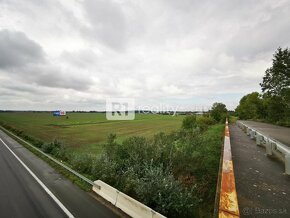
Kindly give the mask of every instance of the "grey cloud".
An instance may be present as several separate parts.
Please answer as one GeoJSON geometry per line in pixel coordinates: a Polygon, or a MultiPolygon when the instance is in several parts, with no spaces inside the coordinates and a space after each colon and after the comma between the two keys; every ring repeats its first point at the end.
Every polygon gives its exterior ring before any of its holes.
{"type": "MultiPolygon", "coordinates": [[[[88,89],[92,83],[90,78],[76,75],[71,75],[70,72],[66,72],[59,64],[51,63],[47,58],[41,46],[27,37],[25,33],[5,30],[0,30],[0,67],[4,70],[3,74],[7,74],[16,81],[19,80],[27,82],[14,90],[27,91],[31,91],[27,85],[33,83],[37,84],[40,86],[53,87],[78,90],[83,91],[88,89]]],[[[84,58],[88,60],[88,55],[84,52],[84,58]]]]}
{"type": "Polygon", "coordinates": [[[88,90],[93,83],[89,76],[85,76],[78,74],[70,68],[63,68],[56,64],[55,66],[51,63],[47,62],[42,65],[30,65],[25,68],[21,68],[15,76],[15,78],[21,80],[27,84],[36,84],[39,86],[55,88],[72,89],[79,91],[83,91],[88,90]]]}
{"type": "MultiPolygon", "coordinates": [[[[93,81],[91,80],[90,76],[86,75],[82,75],[71,69],[62,68],[62,67],[58,65],[54,65],[48,61],[41,64],[35,65],[29,65],[22,67],[10,69],[10,71],[3,72],[3,75],[9,75],[9,78],[13,80],[13,82],[17,81],[19,86],[14,88],[17,91],[29,92],[33,92],[34,88],[30,88],[31,86],[36,85],[40,87],[60,88],[65,89],[71,89],[79,91],[86,91],[93,85],[93,81]],[[72,74],[71,72],[75,72],[72,74]]],[[[42,94],[39,91],[38,94],[42,94]]]]}
{"type": "Polygon", "coordinates": [[[41,46],[32,40],[28,38],[25,34],[21,32],[17,32],[6,30],[0,30],[0,67],[5,69],[10,68],[20,67],[25,65],[29,63],[35,63],[43,61],[45,55],[43,51],[41,46]]]}
{"type": "Polygon", "coordinates": [[[250,13],[249,12],[247,16],[254,19],[250,21],[248,17],[247,25],[241,25],[239,31],[235,33],[229,43],[226,43],[226,49],[228,53],[240,58],[244,56],[248,56],[252,59],[256,55],[263,53],[272,53],[280,46],[284,47],[289,46],[290,33],[289,18],[289,12],[290,8],[289,4],[278,6],[272,9],[268,2],[268,4],[264,4],[264,7],[254,10],[250,13]]]}
{"type": "MultiPolygon", "coordinates": [[[[38,84],[27,83],[23,83],[23,79],[21,80],[16,79],[18,78],[8,78],[10,79],[0,80],[0,85],[3,90],[5,90],[6,94],[9,90],[9,93],[11,93],[11,95],[21,95],[23,96],[31,94],[45,95],[45,96],[49,95],[49,91],[45,88],[37,85],[38,84]]],[[[2,91],[1,94],[2,95],[3,95],[2,91]]]]}
{"type": "Polygon", "coordinates": [[[95,52],[90,49],[85,49],[87,50],[81,50],[72,52],[64,51],[60,56],[60,58],[69,64],[74,65],[79,68],[88,68],[95,63],[99,62],[98,61],[98,56],[95,52]]]}
{"type": "Polygon", "coordinates": [[[34,82],[42,86],[59,88],[72,89],[80,91],[84,91],[88,89],[93,84],[90,80],[90,78],[80,77],[73,76],[64,74],[57,71],[53,71],[49,72],[46,72],[42,74],[34,79],[34,82]]]}
{"type": "Polygon", "coordinates": [[[85,33],[91,35],[92,39],[100,40],[101,42],[110,47],[115,49],[120,50],[124,49],[126,42],[127,34],[126,23],[126,19],[121,7],[118,3],[114,2],[111,0],[97,0],[99,1],[86,0],[83,5],[88,19],[91,27],[84,29],[85,33]]]}

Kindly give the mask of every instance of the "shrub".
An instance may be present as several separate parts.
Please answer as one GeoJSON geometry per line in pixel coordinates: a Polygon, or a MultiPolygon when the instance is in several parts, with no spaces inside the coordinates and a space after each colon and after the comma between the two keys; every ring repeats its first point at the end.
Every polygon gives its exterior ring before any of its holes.
{"type": "Polygon", "coordinates": [[[59,141],[55,139],[53,142],[49,143],[42,144],[41,149],[44,152],[48,154],[50,154],[65,161],[69,160],[68,159],[68,155],[66,151],[65,146],[59,141]]]}
{"type": "Polygon", "coordinates": [[[206,130],[207,128],[208,130],[208,127],[216,123],[214,119],[210,117],[200,116],[198,117],[197,118],[197,125],[201,130],[202,131],[206,130]]]}
{"type": "Polygon", "coordinates": [[[61,143],[59,141],[57,145],[56,143],[55,146],[52,152],[52,155],[56,156],[55,157],[60,159],[64,161],[68,161],[70,157],[70,155],[67,151],[65,146],[61,143]]]}
{"type": "Polygon", "coordinates": [[[109,159],[106,154],[103,154],[93,160],[92,164],[92,168],[91,173],[94,179],[99,179],[115,187],[116,187],[117,182],[118,178],[118,170],[116,162],[113,160],[109,160],[109,159]]]}
{"type": "Polygon", "coordinates": [[[73,154],[70,159],[70,163],[74,169],[81,173],[90,174],[91,174],[92,170],[93,158],[91,155],[83,153],[79,154],[73,154]]]}
{"type": "Polygon", "coordinates": [[[46,154],[51,154],[54,148],[54,144],[52,143],[47,143],[43,144],[41,148],[43,152],[48,153],[46,154]]]}
{"type": "Polygon", "coordinates": [[[195,193],[195,185],[190,189],[185,188],[176,180],[174,178],[170,171],[166,169],[162,166],[155,166],[148,164],[144,164],[144,172],[141,178],[137,180],[136,191],[138,194],[137,198],[144,203],[150,207],[169,217],[194,217],[195,211],[197,207],[198,203],[198,199],[195,193]]]}
{"type": "Polygon", "coordinates": [[[189,115],[184,118],[182,122],[182,128],[185,129],[192,129],[196,127],[197,127],[196,115],[192,114],[194,115],[189,115]]]}

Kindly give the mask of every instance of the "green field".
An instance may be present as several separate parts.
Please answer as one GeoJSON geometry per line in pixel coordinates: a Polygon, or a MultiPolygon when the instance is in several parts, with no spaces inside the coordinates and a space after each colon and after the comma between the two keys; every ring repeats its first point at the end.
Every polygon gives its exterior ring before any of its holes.
{"type": "Polygon", "coordinates": [[[113,133],[117,134],[118,141],[122,141],[127,137],[136,135],[140,136],[149,137],[160,131],[167,132],[177,129],[181,126],[182,120],[184,116],[178,116],[150,114],[136,114],[135,120],[123,121],[113,121],[107,120],[104,113],[69,113],[66,115],[70,118],[62,117],[54,117],[51,113],[41,112],[0,112],[0,121],[5,123],[19,130],[23,130],[25,134],[32,136],[45,142],[50,142],[57,139],[63,142],[67,147],[79,152],[91,152],[98,153],[101,148],[102,148],[100,144],[106,140],[108,134],[113,133]]]}

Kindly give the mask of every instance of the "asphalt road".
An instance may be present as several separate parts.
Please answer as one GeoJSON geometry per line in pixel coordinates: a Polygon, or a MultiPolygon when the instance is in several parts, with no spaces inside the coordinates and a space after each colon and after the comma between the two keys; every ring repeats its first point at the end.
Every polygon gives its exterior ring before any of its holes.
{"type": "Polygon", "coordinates": [[[241,217],[269,217],[290,218],[290,176],[284,175],[284,164],[278,160],[267,157],[265,153],[265,148],[256,145],[255,141],[250,139],[237,125],[232,124],[230,127],[230,134],[231,146],[234,169],[237,193],[239,206],[241,217]]]}
{"type": "Polygon", "coordinates": [[[75,217],[82,217],[86,218],[95,217],[118,217],[112,211],[94,198],[89,193],[85,192],[58,173],[45,162],[33,154],[0,130],[0,141],[0,218],[10,218],[27,217],[31,218],[50,217],[54,218],[63,217],[68,217],[69,213],[75,217]],[[23,162],[40,181],[39,183],[17,159],[12,152],[23,162]],[[40,183],[41,183],[46,186],[51,194],[50,196],[40,183]],[[60,200],[58,205],[51,195],[60,200]],[[66,209],[68,213],[63,212],[66,209]]]}
{"type": "Polygon", "coordinates": [[[251,127],[272,138],[288,146],[290,146],[290,128],[265,123],[252,121],[242,121],[242,122],[251,127]]]}

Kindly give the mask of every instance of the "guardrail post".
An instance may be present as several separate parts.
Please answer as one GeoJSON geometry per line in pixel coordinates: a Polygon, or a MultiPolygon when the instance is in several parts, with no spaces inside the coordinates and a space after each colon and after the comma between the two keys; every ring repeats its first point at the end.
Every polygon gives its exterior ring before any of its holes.
{"type": "Polygon", "coordinates": [[[261,140],[262,142],[262,136],[261,135],[257,133],[256,138],[256,143],[257,145],[261,145],[262,144],[261,140]]]}
{"type": "Polygon", "coordinates": [[[250,132],[250,137],[251,139],[255,139],[255,132],[256,131],[252,130],[250,132]]]}
{"type": "Polygon", "coordinates": [[[249,127],[246,127],[246,133],[249,137],[251,130],[249,127]]]}
{"type": "Polygon", "coordinates": [[[246,134],[247,130],[247,127],[244,125],[242,125],[242,129],[246,134]]]}
{"type": "Polygon", "coordinates": [[[288,175],[290,175],[290,154],[286,154],[288,155],[285,155],[285,173],[288,175]]]}
{"type": "Polygon", "coordinates": [[[266,154],[271,156],[272,154],[272,142],[269,140],[267,140],[266,143],[266,154]]]}

